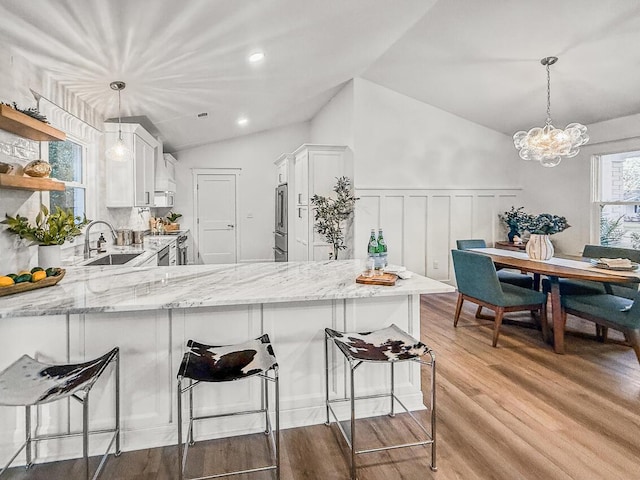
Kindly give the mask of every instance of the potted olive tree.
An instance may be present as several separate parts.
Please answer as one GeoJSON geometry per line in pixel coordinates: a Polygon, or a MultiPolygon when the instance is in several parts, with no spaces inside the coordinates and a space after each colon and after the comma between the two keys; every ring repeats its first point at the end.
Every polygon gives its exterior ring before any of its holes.
{"type": "Polygon", "coordinates": [[[35,226],[30,224],[28,218],[18,215],[14,217],[5,214],[5,219],[1,223],[8,225],[7,231],[16,234],[21,238],[32,242],[38,245],[39,266],[60,266],[60,246],[67,241],[71,242],[74,238],[82,233],[81,229],[90,222],[86,217],[75,216],[72,209],[65,210],[57,206],[52,213],[45,205],[41,205],[40,210],[35,219],[35,226]]]}
{"type": "Polygon", "coordinates": [[[338,260],[339,250],[346,250],[344,230],[345,223],[353,214],[355,203],[358,199],[353,195],[350,178],[344,177],[337,178],[337,182],[333,190],[336,192],[336,198],[315,195],[311,198],[311,202],[314,207],[315,225],[315,230],[319,233],[325,236],[327,242],[331,245],[333,250],[330,254],[330,259],[338,260]]]}

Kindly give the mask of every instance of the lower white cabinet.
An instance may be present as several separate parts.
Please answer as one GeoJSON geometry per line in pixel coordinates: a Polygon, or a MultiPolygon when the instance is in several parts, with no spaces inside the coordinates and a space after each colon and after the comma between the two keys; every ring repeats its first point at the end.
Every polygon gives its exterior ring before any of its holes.
{"type": "MultiPolygon", "coordinates": [[[[106,159],[106,207],[148,207],[153,206],[155,185],[155,159],[161,149],[161,144],[140,125],[136,124],[122,124],[122,138],[127,147],[133,152],[132,161],[122,162],[106,159]]],[[[105,123],[105,144],[108,149],[118,138],[118,124],[105,123]]]]}

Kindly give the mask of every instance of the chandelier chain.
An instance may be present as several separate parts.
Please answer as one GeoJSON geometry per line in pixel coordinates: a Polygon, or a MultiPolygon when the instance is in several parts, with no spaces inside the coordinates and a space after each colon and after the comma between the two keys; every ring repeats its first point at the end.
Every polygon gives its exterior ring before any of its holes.
{"type": "Polygon", "coordinates": [[[546,124],[549,125],[552,123],[551,116],[551,110],[550,103],[551,105],[550,88],[550,68],[549,63],[546,64],[547,82],[547,115],[546,124]]]}

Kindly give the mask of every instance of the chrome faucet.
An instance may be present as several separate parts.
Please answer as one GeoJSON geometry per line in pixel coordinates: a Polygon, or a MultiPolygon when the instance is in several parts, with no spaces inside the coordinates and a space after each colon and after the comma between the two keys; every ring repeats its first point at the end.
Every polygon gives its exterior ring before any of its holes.
{"type": "Polygon", "coordinates": [[[109,227],[110,230],[113,237],[114,243],[117,237],[116,233],[112,225],[108,222],[99,220],[96,220],[89,223],[86,228],[85,232],[84,251],[84,258],[86,259],[90,258],[91,250],[97,250],[97,248],[91,248],[90,245],[90,235],[89,235],[91,227],[96,224],[103,224],[109,227]]]}

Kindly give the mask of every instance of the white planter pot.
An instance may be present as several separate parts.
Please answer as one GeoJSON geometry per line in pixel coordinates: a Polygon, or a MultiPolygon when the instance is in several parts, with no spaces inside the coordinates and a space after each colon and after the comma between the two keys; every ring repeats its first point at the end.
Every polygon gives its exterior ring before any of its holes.
{"type": "Polygon", "coordinates": [[[61,245],[39,245],[38,248],[38,266],[44,268],[55,267],[59,267],[61,264],[61,245]]]}
{"type": "Polygon", "coordinates": [[[529,240],[526,245],[526,252],[531,260],[548,260],[554,256],[554,248],[550,240],[550,235],[531,234],[529,240]]]}

